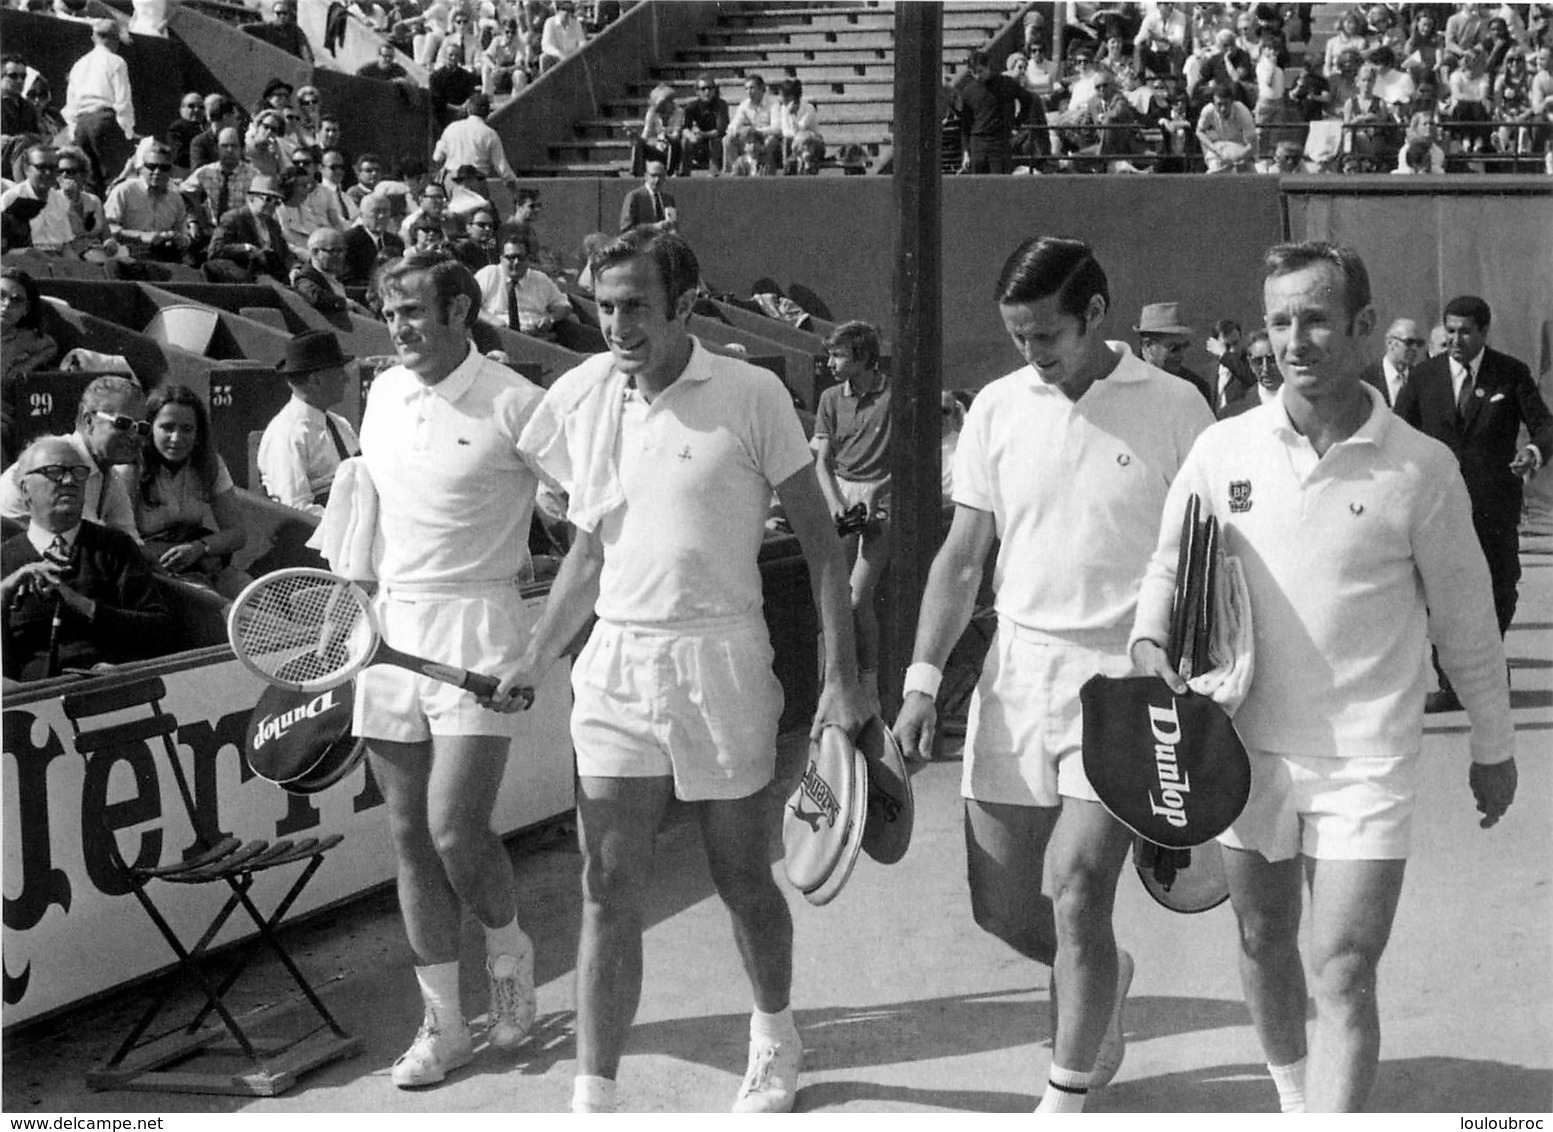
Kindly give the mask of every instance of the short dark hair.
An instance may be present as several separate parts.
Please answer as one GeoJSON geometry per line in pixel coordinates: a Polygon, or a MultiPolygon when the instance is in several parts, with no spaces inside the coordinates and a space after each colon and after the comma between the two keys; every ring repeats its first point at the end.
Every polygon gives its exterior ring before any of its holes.
{"type": "Polygon", "coordinates": [[[42,325],[44,301],[37,283],[29,273],[17,267],[7,265],[0,269],[0,279],[13,281],[22,288],[27,304],[27,310],[18,323],[18,327],[40,330],[42,325]]]}
{"type": "Polygon", "coordinates": [[[403,158],[398,162],[396,170],[399,180],[407,180],[412,177],[423,176],[427,175],[429,171],[426,163],[423,159],[411,156],[403,158]]]}
{"type": "Polygon", "coordinates": [[[1306,241],[1278,244],[1268,250],[1264,258],[1264,279],[1293,273],[1321,263],[1331,264],[1344,278],[1344,304],[1350,320],[1371,303],[1372,295],[1368,272],[1359,254],[1350,247],[1325,241],[1306,241]]]}
{"type": "Polygon", "coordinates": [[[656,266],[663,282],[668,310],[672,313],[675,304],[681,295],[696,288],[700,281],[699,263],[688,242],[677,233],[649,226],[641,226],[610,240],[590,255],[589,264],[594,281],[598,280],[603,271],[638,258],[647,258],[656,266]]]}
{"type": "Polygon", "coordinates": [[[465,102],[465,110],[468,115],[484,117],[491,112],[491,99],[485,93],[477,91],[471,94],[465,102]]]}
{"type": "Polygon", "coordinates": [[[803,92],[803,86],[801,80],[795,78],[787,80],[783,85],[783,96],[789,99],[801,99],[803,92]]]}
{"type": "Polygon", "coordinates": [[[1056,294],[1060,311],[1081,319],[1085,318],[1092,300],[1098,294],[1109,309],[1110,301],[1107,278],[1088,243],[1072,238],[1042,236],[1026,238],[1011,254],[1000,273],[996,289],[996,300],[1001,305],[1032,303],[1056,294]]]}
{"type": "Polygon", "coordinates": [[[342,120],[339,114],[332,112],[327,112],[319,116],[320,125],[326,122],[333,122],[337,125],[343,126],[342,120]]]}
{"type": "Polygon", "coordinates": [[[827,349],[845,348],[868,368],[875,368],[881,356],[881,347],[878,332],[871,324],[861,320],[851,320],[837,326],[824,342],[827,349]]]}
{"type": "Polygon", "coordinates": [[[1235,92],[1228,84],[1220,82],[1213,85],[1211,92],[1212,99],[1216,101],[1222,99],[1235,100],[1235,92]]]}
{"type": "Polygon", "coordinates": [[[213,95],[206,98],[206,113],[213,126],[217,121],[239,110],[238,105],[230,99],[223,95],[213,95]]]}
{"type": "Polygon", "coordinates": [[[376,153],[370,152],[359,155],[356,160],[355,166],[358,170],[364,163],[374,163],[378,165],[380,169],[384,168],[386,164],[382,156],[376,153]]]}
{"type": "Polygon", "coordinates": [[[538,201],[540,194],[540,190],[531,188],[519,188],[516,193],[515,205],[520,206],[530,203],[534,203],[538,201]]]}
{"type": "Polygon", "coordinates": [[[1452,316],[1471,319],[1481,332],[1487,332],[1491,323],[1491,310],[1489,304],[1480,297],[1471,295],[1460,295],[1447,302],[1442,315],[1442,320],[1452,316]]]}
{"type": "Polygon", "coordinates": [[[988,53],[981,50],[973,50],[967,55],[966,62],[967,69],[972,69],[983,66],[989,66],[990,62],[988,53]]]}
{"type": "Polygon", "coordinates": [[[408,276],[424,275],[430,278],[445,319],[452,303],[460,294],[470,299],[465,319],[465,327],[472,327],[479,317],[482,298],[481,289],[472,272],[448,250],[413,251],[383,266],[377,278],[377,292],[382,300],[394,293],[404,293],[408,276]]]}
{"type": "Polygon", "coordinates": [[[1212,324],[1213,336],[1222,339],[1228,332],[1242,333],[1242,326],[1234,319],[1225,318],[1217,320],[1212,324]]]}

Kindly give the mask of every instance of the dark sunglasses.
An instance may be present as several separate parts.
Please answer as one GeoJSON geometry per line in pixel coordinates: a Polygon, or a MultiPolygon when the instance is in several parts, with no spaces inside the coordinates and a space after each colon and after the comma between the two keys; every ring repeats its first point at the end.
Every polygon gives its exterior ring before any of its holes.
{"type": "Polygon", "coordinates": [[[497,225],[489,221],[472,221],[469,226],[472,228],[493,228],[497,225]]]}
{"type": "Polygon", "coordinates": [[[202,102],[190,102],[183,104],[182,108],[188,110],[201,110],[204,108],[202,102]]]}
{"type": "Polygon", "coordinates": [[[314,98],[303,98],[299,100],[300,105],[306,106],[313,105],[320,105],[320,99],[314,98]]]}
{"type": "Polygon", "coordinates": [[[91,469],[84,465],[49,464],[27,471],[24,475],[39,475],[55,484],[70,482],[83,485],[90,477],[91,469]]]}
{"type": "Polygon", "coordinates": [[[1248,364],[1254,367],[1271,364],[1275,361],[1274,356],[1270,355],[1248,356],[1248,364]]]}
{"type": "Polygon", "coordinates": [[[141,166],[147,171],[159,171],[166,172],[170,171],[173,167],[170,163],[160,163],[146,162],[141,166]]]}
{"type": "Polygon", "coordinates": [[[331,170],[344,170],[349,167],[343,163],[324,163],[323,168],[331,170]]]}
{"type": "Polygon", "coordinates": [[[58,167],[58,175],[62,178],[75,178],[81,176],[82,170],[78,167],[73,166],[69,167],[58,167]]]}
{"type": "Polygon", "coordinates": [[[132,431],[143,437],[149,435],[152,426],[144,420],[137,420],[128,416],[111,414],[97,409],[93,414],[100,419],[109,423],[114,430],[122,432],[132,431]]]}
{"type": "Polygon", "coordinates": [[[1390,337],[1389,341],[1399,342],[1407,346],[1416,347],[1424,346],[1426,343],[1426,339],[1413,337],[1390,337]]]}
{"type": "Polygon", "coordinates": [[[47,171],[53,171],[58,169],[57,165],[51,162],[40,163],[36,162],[29,162],[29,167],[47,171]]]}

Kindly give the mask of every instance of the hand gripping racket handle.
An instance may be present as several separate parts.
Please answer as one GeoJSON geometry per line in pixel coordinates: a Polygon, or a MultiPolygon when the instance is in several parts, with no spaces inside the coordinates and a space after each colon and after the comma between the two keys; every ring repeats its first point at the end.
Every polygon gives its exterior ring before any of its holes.
{"type": "MultiPolygon", "coordinates": [[[[490,699],[500,687],[500,681],[495,678],[453,666],[409,656],[385,646],[380,646],[380,659],[404,665],[428,677],[457,686],[480,697],[490,699]]],[[[523,710],[527,710],[532,704],[535,690],[529,688],[519,688],[516,693],[523,702],[523,710]]]]}

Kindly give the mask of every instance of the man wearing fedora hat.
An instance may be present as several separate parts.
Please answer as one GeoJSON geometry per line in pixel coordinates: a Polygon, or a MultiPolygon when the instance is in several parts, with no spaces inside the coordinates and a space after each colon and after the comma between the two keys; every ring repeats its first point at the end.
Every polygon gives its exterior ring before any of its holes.
{"type": "Polygon", "coordinates": [[[212,236],[207,263],[204,268],[207,277],[216,282],[253,282],[261,275],[271,276],[281,281],[288,281],[292,254],[275,214],[283,197],[277,178],[261,174],[252,178],[247,190],[245,207],[232,209],[221,220],[212,236]]]}
{"type": "Polygon", "coordinates": [[[330,411],[343,397],[347,376],[345,366],[354,359],[342,352],[335,333],[318,329],[288,340],[285,358],[275,367],[291,388],[291,400],[266,426],[258,448],[257,461],[264,491],[273,500],[313,515],[322,515],[339,463],[361,451],[356,431],[344,417],[330,411]]]}
{"type": "Polygon", "coordinates": [[[115,20],[105,17],[92,23],[93,48],[72,65],[68,76],[66,99],[62,112],[65,121],[73,130],[76,145],[86,154],[92,169],[94,192],[104,196],[108,179],[122,169],[133,151],[136,134],[136,119],[127,64],[120,55],[121,43],[119,26],[115,20]]]}
{"type": "Polygon", "coordinates": [[[1195,328],[1185,324],[1180,314],[1178,302],[1147,303],[1142,309],[1139,322],[1133,329],[1139,336],[1139,355],[1147,363],[1189,382],[1198,389],[1212,409],[1214,401],[1213,391],[1209,382],[1182,364],[1182,358],[1195,328]]]}

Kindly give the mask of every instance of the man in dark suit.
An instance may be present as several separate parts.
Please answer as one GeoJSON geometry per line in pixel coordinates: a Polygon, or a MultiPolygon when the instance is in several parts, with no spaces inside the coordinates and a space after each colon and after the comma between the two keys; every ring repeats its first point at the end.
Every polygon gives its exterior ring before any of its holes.
{"type": "Polygon", "coordinates": [[[1220,420],[1236,416],[1275,399],[1283,382],[1283,376],[1277,365],[1268,332],[1264,329],[1258,329],[1249,337],[1245,351],[1246,364],[1255,377],[1255,383],[1225,404],[1218,414],[1220,420]]]}
{"type": "Polygon", "coordinates": [[[661,186],[666,176],[666,167],[661,161],[649,161],[645,167],[644,184],[630,192],[623,202],[619,230],[623,234],[637,227],[664,222],[675,222],[677,218],[677,208],[673,197],[661,191],[661,186]]]}
{"type": "Polygon", "coordinates": [[[283,195],[275,178],[262,174],[253,178],[248,190],[246,207],[235,208],[222,217],[211,239],[208,259],[204,269],[206,276],[214,282],[253,282],[261,275],[269,275],[283,282],[288,281],[292,254],[275,214],[283,195]]]}
{"type": "Polygon", "coordinates": [[[27,446],[18,462],[22,493],[31,519],[27,530],[0,543],[0,615],[3,619],[4,673],[7,680],[35,680],[68,668],[86,668],[99,663],[118,663],[150,655],[168,620],[168,608],[134,540],[124,532],[81,519],[91,467],[68,437],[43,437],[27,446]]]}
{"type": "MultiPolygon", "coordinates": [[[[1522,478],[1539,468],[1553,451],[1553,417],[1526,364],[1484,345],[1492,314],[1487,303],[1477,296],[1460,296],[1445,306],[1444,324],[1448,339],[1448,351],[1413,368],[1395,410],[1408,423],[1447,445],[1457,455],[1472,504],[1474,525],[1490,569],[1495,608],[1501,636],[1514,618],[1520,572],[1517,529],[1523,498],[1522,478]],[[1517,452],[1518,432],[1524,424],[1531,441],[1517,452]]],[[[1456,710],[1460,704],[1442,676],[1441,692],[1430,697],[1427,711],[1456,710]]]]}
{"type": "Polygon", "coordinates": [[[364,287],[369,286],[379,263],[402,256],[405,250],[403,241],[393,229],[391,205],[387,198],[373,192],[361,197],[360,213],[356,222],[345,231],[345,263],[339,278],[347,287],[364,287]]]}
{"type": "Polygon", "coordinates": [[[1427,342],[1417,324],[1413,319],[1402,318],[1395,320],[1387,332],[1385,353],[1381,361],[1367,364],[1360,373],[1361,380],[1379,390],[1389,407],[1396,409],[1398,399],[1412,369],[1424,356],[1427,342]]]}

